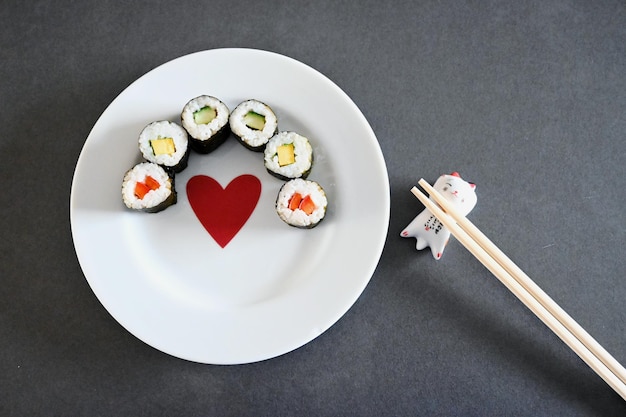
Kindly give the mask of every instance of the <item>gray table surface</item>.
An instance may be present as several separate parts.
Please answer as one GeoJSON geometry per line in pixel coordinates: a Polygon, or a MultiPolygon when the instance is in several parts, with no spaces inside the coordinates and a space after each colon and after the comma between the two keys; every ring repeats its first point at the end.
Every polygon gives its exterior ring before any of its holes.
{"type": "Polygon", "coordinates": [[[626,364],[625,193],[626,119],[626,4],[623,0],[489,1],[330,1],[210,2],[4,1],[0,4],[1,190],[0,197],[0,415],[267,416],[297,415],[610,416],[626,414],[626,403],[454,239],[439,262],[398,234],[422,207],[409,191],[421,176],[432,182],[439,174],[456,170],[478,185],[479,203],[469,217],[619,361],[626,364]],[[69,197],[75,165],[88,133],[108,104],[135,79],[162,63],[191,52],[224,47],[256,48],[290,56],[320,71],[345,91],[365,114],[379,141],[387,164],[391,193],[391,211],[387,241],[377,268],[361,297],[335,325],[305,346],[273,359],[245,365],[222,366],[193,363],[164,354],[131,335],[107,313],[86,282],[74,251],[69,218],[69,197]]]}

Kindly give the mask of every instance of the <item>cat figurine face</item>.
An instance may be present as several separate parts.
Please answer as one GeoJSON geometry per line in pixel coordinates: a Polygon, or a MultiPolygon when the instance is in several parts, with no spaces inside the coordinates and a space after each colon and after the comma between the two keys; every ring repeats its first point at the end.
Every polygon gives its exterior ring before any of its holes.
{"type": "MultiPolygon", "coordinates": [[[[428,209],[424,209],[400,234],[403,237],[412,237],[416,238],[416,249],[421,250],[428,246],[431,248],[432,255],[437,260],[441,258],[443,251],[449,240],[450,233],[443,225],[428,209]]],[[[457,209],[464,216],[470,213],[478,201],[475,191],[475,184],[463,180],[456,171],[449,175],[443,175],[438,178],[432,187],[437,191],[457,209]]]]}

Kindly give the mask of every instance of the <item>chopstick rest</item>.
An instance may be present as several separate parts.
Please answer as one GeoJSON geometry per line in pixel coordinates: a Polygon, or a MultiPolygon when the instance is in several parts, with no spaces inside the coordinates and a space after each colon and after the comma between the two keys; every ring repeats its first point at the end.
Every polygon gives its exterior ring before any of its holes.
{"type": "Polygon", "coordinates": [[[626,369],[544,292],[476,227],[441,194],[422,179],[418,183],[430,194],[430,199],[415,187],[410,190],[425,206],[459,241],[473,255],[545,324],[610,386],[626,401],[626,369]]]}
{"type": "MultiPolygon", "coordinates": [[[[421,250],[429,246],[433,256],[438,261],[442,256],[444,249],[448,242],[450,237],[450,232],[436,216],[426,207],[422,212],[415,217],[402,231],[400,235],[407,238],[411,237],[416,238],[416,249],[421,250]]],[[[454,172],[449,175],[441,175],[436,181],[433,187],[452,205],[464,216],[470,213],[478,201],[475,191],[475,184],[463,180],[458,172],[454,172]]]]}

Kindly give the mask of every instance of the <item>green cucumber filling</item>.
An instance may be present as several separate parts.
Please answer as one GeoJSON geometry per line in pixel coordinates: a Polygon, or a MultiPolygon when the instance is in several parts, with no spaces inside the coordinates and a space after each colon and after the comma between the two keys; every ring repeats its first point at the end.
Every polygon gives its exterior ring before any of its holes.
{"type": "Polygon", "coordinates": [[[215,109],[209,106],[205,106],[198,110],[193,113],[194,122],[197,124],[207,124],[211,122],[217,115],[217,113],[215,109]]]}
{"type": "Polygon", "coordinates": [[[263,130],[265,125],[265,116],[264,116],[253,111],[249,111],[243,118],[244,124],[250,128],[256,130],[263,130]]]}

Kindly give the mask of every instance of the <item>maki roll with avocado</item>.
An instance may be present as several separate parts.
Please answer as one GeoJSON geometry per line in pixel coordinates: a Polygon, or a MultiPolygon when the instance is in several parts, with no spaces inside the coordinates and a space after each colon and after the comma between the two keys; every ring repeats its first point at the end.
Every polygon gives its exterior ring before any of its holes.
{"type": "Polygon", "coordinates": [[[311,170],[313,159],[313,150],[307,138],[295,132],[285,131],[274,135],[267,143],[264,153],[264,163],[268,172],[278,178],[284,180],[299,178],[306,179],[311,170]]]}
{"type": "Polygon", "coordinates": [[[174,178],[162,166],[149,162],[141,162],[128,171],[127,171],[123,179],[122,188],[122,198],[125,205],[131,209],[153,213],[159,212],[176,203],[177,199],[177,195],[174,186],[174,178]]]}
{"type": "Polygon", "coordinates": [[[265,146],[269,140],[278,131],[278,123],[276,115],[268,105],[257,100],[248,100],[239,104],[231,113],[229,119],[230,128],[233,133],[245,147],[251,150],[260,152],[264,150],[265,146]]]}
{"type": "Polygon", "coordinates": [[[184,128],[188,133],[190,137],[190,148],[197,152],[205,154],[214,150],[226,140],[230,134],[229,119],[230,112],[227,106],[220,100],[212,96],[207,95],[203,95],[190,100],[184,107],[181,114],[181,121],[184,128]]]}
{"type": "Polygon", "coordinates": [[[155,163],[176,173],[181,171],[187,167],[189,152],[187,131],[181,126],[173,122],[167,121],[156,121],[147,125],[142,131],[139,136],[139,148],[143,156],[147,161],[155,163]]]}
{"type": "Polygon", "coordinates": [[[327,197],[322,187],[317,182],[300,179],[294,179],[285,183],[281,188],[278,195],[276,203],[276,209],[277,213],[282,220],[289,225],[300,228],[312,228],[318,225],[325,217],[327,205],[327,197]]]}

